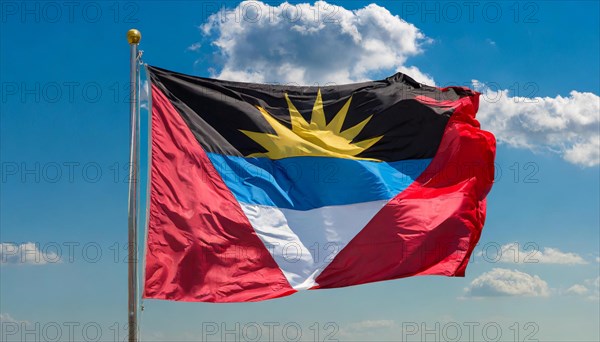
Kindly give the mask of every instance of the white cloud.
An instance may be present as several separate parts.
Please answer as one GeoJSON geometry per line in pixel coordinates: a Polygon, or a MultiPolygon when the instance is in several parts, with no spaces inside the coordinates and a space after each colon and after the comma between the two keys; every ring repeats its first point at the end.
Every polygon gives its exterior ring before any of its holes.
{"type": "Polygon", "coordinates": [[[20,321],[18,321],[13,318],[8,314],[6,313],[0,313],[0,321],[4,323],[17,323],[20,321]]]}
{"type": "Polygon", "coordinates": [[[0,322],[3,324],[0,324],[0,333],[3,337],[11,335],[15,331],[6,331],[3,329],[7,329],[9,323],[16,324],[25,324],[26,326],[30,325],[30,321],[18,320],[14,318],[9,314],[7,313],[0,313],[0,322]]]}
{"type": "Polygon", "coordinates": [[[584,295],[588,293],[589,292],[588,288],[582,285],[578,284],[576,284],[567,289],[566,292],[567,294],[584,295]]]}
{"type": "Polygon", "coordinates": [[[188,51],[192,51],[194,52],[200,50],[200,49],[202,46],[202,44],[198,42],[197,42],[195,43],[194,43],[187,48],[188,51]]]}
{"type": "Polygon", "coordinates": [[[536,251],[533,255],[533,259],[537,260],[542,264],[563,264],[567,265],[582,264],[588,264],[582,257],[575,253],[567,252],[563,252],[554,248],[546,247],[540,251],[536,251]]]}
{"type": "Polygon", "coordinates": [[[415,80],[420,83],[428,85],[435,85],[435,81],[431,75],[424,73],[418,69],[419,68],[413,66],[409,67],[402,66],[398,68],[397,67],[396,71],[408,75],[415,80]]]}
{"type": "Polygon", "coordinates": [[[550,295],[550,290],[546,282],[536,275],[530,275],[526,273],[515,270],[504,269],[500,268],[495,268],[481,275],[472,281],[469,287],[465,288],[466,296],[475,298],[505,296],[537,296],[544,297],[550,295]]]}
{"type": "Polygon", "coordinates": [[[14,318],[8,313],[0,313],[0,334],[2,337],[2,342],[6,336],[6,341],[15,340],[17,339],[11,339],[10,336],[16,337],[15,333],[21,328],[31,328],[31,322],[23,320],[19,320],[14,318]]]}
{"type": "Polygon", "coordinates": [[[350,10],[321,1],[310,4],[291,5],[286,2],[277,6],[273,6],[257,1],[243,1],[235,9],[225,9],[210,16],[206,24],[201,27],[203,34],[214,39],[212,44],[217,47],[223,58],[223,68],[213,76],[218,78],[253,82],[271,82],[305,84],[347,83],[368,80],[370,75],[377,72],[390,73],[396,70],[402,70],[420,80],[434,81],[415,67],[406,65],[407,58],[422,53],[421,45],[429,41],[417,27],[392,14],[383,7],[373,4],[357,10],[350,10]]]}
{"type": "Polygon", "coordinates": [[[19,245],[11,243],[0,243],[0,264],[33,265],[42,265],[50,263],[60,263],[61,259],[59,255],[49,247],[47,250],[40,250],[38,244],[31,242],[27,242],[19,245]]]}
{"type": "Polygon", "coordinates": [[[589,300],[600,300],[600,276],[596,277],[598,278],[592,279],[584,280],[584,284],[576,284],[572,286],[566,290],[566,294],[584,296],[589,300]]]}
{"type": "Polygon", "coordinates": [[[563,264],[567,265],[582,264],[588,264],[582,257],[575,253],[567,252],[563,252],[558,249],[547,247],[540,251],[536,251],[533,256],[534,259],[539,260],[539,263],[546,264],[563,264]]]}
{"type": "Polygon", "coordinates": [[[592,294],[590,296],[586,297],[591,300],[600,300],[600,276],[599,276],[594,279],[590,279],[585,281],[586,285],[592,288],[591,289],[592,294]]]}
{"type": "Polygon", "coordinates": [[[483,251],[478,252],[477,255],[484,257],[487,262],[496,262],[520,264],[556,264],[567,265],[585,264],[589,263],[576,253],[567,252],[563,252],[558,249],[549,247],[545,247],[541,249],[536,244],[526,244],[521,246],[518,242],[505,244],[499,248],[492,248],[488,246],[485,249],[485,256],[483,251]]]}
{"type": "Polygon", "coordinates": [[[483,128],[489,130],[495,134],[498,140],[514,147],[530,149],[534,151],[548,150],[559,154],[567,161],[574,164],[587,167],[595,166],[600,164],[600,97],[594,93],[573,91],[566,97],[561,96],[551,97],[537,97],[531,98],[511,96],[508,90],[493,89],[473,79],[473,87],[483,93],[478,116],[483,128]]]}

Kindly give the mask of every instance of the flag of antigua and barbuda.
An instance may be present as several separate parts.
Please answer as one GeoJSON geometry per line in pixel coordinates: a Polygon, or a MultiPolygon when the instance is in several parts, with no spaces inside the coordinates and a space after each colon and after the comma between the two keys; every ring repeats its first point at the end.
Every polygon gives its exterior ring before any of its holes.
{"type": "Polygon", "coordinates": [[[284,296],[305,289],[332,288],[418,275],[463,276],[471,253],[479,238],[485,217],[485,198],[493,183],[495,146],[494,135],[481,130],[475,118],[480,94],[464,87],[437,88],[420,84],[401,73],[383,80],[336,86],[312,87],[284,86],[232,82],[189,76],[154,67],[147,67],[152,88],[151,161],[150,205],[144,293],[145,298],[218,302],[256,301],[284,296]]]}

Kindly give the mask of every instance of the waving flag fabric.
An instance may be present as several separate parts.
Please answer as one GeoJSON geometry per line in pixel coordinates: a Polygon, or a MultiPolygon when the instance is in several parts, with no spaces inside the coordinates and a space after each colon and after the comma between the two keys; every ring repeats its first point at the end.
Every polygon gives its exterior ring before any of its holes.
{"type": "Polygon", "coordinates": [[[257,301],[289,295],[299,290],[341,287],[418,275],[463,276],[471,253],[479,238],[485,217],[485,198],[493,183],[495,146],[494,136],[480,129],[475,117],[479,101],[479,93],[462,87],[437,88],[423,85],[400,73],[384,80],[338,86],[306,87],[242,83],[187,76],[155,67],[148,67],[152,91],[151,183],[144,297],[171,300],[221,302],[257,301]]]}

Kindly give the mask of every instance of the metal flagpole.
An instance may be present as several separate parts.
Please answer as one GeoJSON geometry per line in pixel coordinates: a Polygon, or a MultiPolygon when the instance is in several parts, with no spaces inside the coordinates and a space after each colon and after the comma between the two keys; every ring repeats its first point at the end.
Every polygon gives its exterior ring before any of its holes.
{"type": "Polygon", "coordinates": [[[138,284],[137,259],[138,255],[137,250],[137,189],[139,169],[138,163],[139,159],[138,142],[139,144],[138,119],[138,102],[139,100],[137,90],[139,76],[138,57],[138,46],[141,39],[141,34],[137,29],[132,29],[127,32],[127,39],[130,46],[130,84],[131,88],[130,111],[130,147],[129,170],[128,213],[128,330],[129,342],[138,342],[138,336],[137,317],[138,301],[137,292],[138,284]]]}

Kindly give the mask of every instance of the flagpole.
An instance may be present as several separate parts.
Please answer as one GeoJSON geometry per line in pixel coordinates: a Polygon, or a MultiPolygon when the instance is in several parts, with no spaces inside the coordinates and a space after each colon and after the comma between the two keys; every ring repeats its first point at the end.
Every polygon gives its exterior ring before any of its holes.
{"type": "Polygon", "coordinates": [[[130,29],[127,33],[127,39],[130,46],[130,92],[131,96],[130,103],[130,147],[129,170],[128,211],[128,337],[128,342],[138,342],[138,336],[137,318],[138,300],[137,291],[138,287],[137,256],[137,189],[139,168],[138,164],[139,160],[139,156],[138,145],[139,141],[138,124],[138,81],[139,77],[138,56],[138,46],[141,39],[141,33],[135,29],[130,29]]]}

